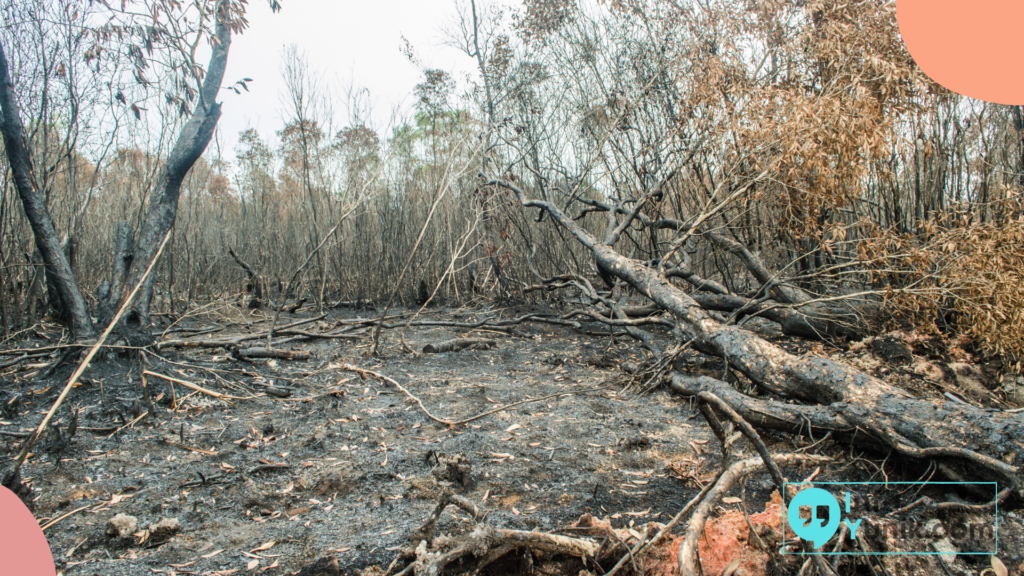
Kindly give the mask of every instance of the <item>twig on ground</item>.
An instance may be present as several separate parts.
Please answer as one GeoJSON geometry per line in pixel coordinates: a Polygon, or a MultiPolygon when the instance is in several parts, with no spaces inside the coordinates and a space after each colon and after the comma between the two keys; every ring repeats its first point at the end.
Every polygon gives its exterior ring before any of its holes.
{"type": "MultiPolygon", "coordinates": [[[[486,522],[486,516],[483,510],[473,502],[446,490],[439,498],[438,504],[421,527],[414,531],[410,538],[413,551],[406,550],[399,558],[413,559],[411,563],[397,574],[441,574],[446,566],[463,557],[471,555],[481,559],[476,566],[477,571],[511,551],[522,548],[591,559],[597,555],[602,546],[588,538],[576,538],[546,533],[494,528],[486,522]],[[459,536],[434,539],[433,534],[436,523],[448,505],[455,505],[469,513],[477,524],[473,530],[459,536]]],[[[389,570],[396,566],[394,561],[389,570]]]]}
{"type": "Polygon", "coordinates": [[[223,400],[245,400],[246,398],[231,396],[218,393],[199,386],[190,382],[147,370],[144,370],[143,374],[161,379],[181,385],[201,393],[223,400]]]}
{"type": "Polygon", "coordinates": [[[144,418],[150,414],[147,410],[132,420],[125,424],[115,429],[112,433],[107,436],[108,439],[112,437],[125,428],[130,427],[144,418]]]}
{"type": "Polygon", "coordinates": [[[29,356],[26,352],[19,357],[13,359],[2,363],[0,363],[0,370],[5,369],[18,363],[28,358],[29,356]]]}
{"type": "MultiPolygon", "coordinates": [[[[717,482],[724,471],[721,471],[712,482],[708,484],[676,514],[671,521],[660,529],[658,533],[641,548],[635,555],[638,560],[642,560],[647,553],[656,546],[660,544],[679,523],[682,519],[694,506],[700,502],[717,482]]],[[[624,557],[604,576],[614,576],[628,561],[628,557],[624,557]]]]}
{"type": "Polygon", "coordinates": [[[80,507],[64,514],[54,519],[50,520],[41,526],[41,530],[45,531],[65,519],[79,512],[90,509],[100,507],[101,507],[109,502],[101,502],[80,507]]]}

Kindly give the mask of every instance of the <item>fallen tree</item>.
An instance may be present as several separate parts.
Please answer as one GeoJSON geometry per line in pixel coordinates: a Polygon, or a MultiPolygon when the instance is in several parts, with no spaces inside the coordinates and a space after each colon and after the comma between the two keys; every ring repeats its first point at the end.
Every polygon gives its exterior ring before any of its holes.
{"type": "Polygon", "coordinates": [[[604,239],[598,239],[552,203],[528,198],[523,190],[503,180],[489,180],[484,186],[499,186],[514,192],[524,208],[536,208],[548,215],[592,253],[598,265],[632,287],[672,316],[680,335],[698,351],[720,358],[766,393],[815,404],[811,406],[767,402],[744,396],[724,384],[674,375],[674,390],[693,395],[711,390],[757,425],[798,431],[802,426],[843,433],[852,443],[874,449],[890,449],[915,459],[937,459],[947,474],[955,479],[964,477],[957,470],[971,470],[970,480],[996,480],[1020,490],[1020,467],[1000,459],[1007,454],[1016,454],[1024,445],[1024,414],[989,412],[965,404],[922,399],[845,364],[824,358],[797,356],[741,327],[723,324],[708,314],[700,303],[673,283],[664,271],[620,254],[613,246],[653,196],[643,196],[620,220],[612,209],[604,239]]]}
{"type": "MultiPolygon", "coordinates": [[[[700,235],[709,239],[713,246],[735,256],[747,272],[762,285],[753,296],[735,294],[719,282],[699,276],[693,269],[692,259],[685,250],[673,249],[663,258],[647,263],[652,267],[660,270],[665,277],[683,279],[697,290],[693,297],[704,309],[736,313],[741,316],[761,316],[779,324],[784,334],[814,339],[839,338],[855,339],[861,337],[866,326],[863,312],[849,305],[827,305],[797,286],[791,284],[770,269],[760,258],[739,242],[711,229],[700,230],[700,235]]],[[[640,199],[631,213],[622,206],[613,206],[597,200],[580,200],[588,206],[580,215],[590,212],[606,212],[609,216],[624,215],[627,223],[637,223],[645,230],[671,230],[683,236],[673,244],[681,246],[697,232],[697,225],[670,218],[652,220],[639,211],[646,200],[640,199]]],[[[596,264],[602,277],[612,272],[598,259],[596,264]]],[[[629,225],[614,235],[613,244],[629,225]]]]}

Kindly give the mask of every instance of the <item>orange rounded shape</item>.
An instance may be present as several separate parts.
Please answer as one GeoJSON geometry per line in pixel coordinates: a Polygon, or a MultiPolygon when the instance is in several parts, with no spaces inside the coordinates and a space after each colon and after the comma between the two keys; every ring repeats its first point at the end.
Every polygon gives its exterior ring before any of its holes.
{"type": "Polygon", "coordinates": [[[1001,104],[1024,105],[1024,74],[1021,70],[1021,32],[1024,27],[1024,0],[897,0],[897,18],[902,38],[910,53],[923,71],[935,81],[951,90],[970,97],[1001,104]]]}
{"type": "Polygon", "coordinates": [[[0,574],[26,576],[56,576],[55,565],[49,545],[37,521],[19,498],[7,488],[0,486],[0,574]]]}

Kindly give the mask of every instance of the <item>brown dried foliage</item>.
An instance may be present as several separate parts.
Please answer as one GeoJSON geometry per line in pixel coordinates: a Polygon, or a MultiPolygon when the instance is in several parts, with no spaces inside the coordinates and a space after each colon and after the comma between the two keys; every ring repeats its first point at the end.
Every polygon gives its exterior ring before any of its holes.
{"type": "Polygon", "coordinates": [[[889,312],[890,327],[910,326],[923,332],[970,336],[985,353],[1004,357],[1017,372],[1021,370],[1021,358],[1024,353],[1024,332],[1020,328],[1024,323],[1024,198],[1018,193],[994,206],[1001,218],[981,223],[969,212],[953,213],[923,223],[919,234],[880,233],[860,245],[861,257],[872,271],[873,279],[886,288],[885,310],[889,312]]]}

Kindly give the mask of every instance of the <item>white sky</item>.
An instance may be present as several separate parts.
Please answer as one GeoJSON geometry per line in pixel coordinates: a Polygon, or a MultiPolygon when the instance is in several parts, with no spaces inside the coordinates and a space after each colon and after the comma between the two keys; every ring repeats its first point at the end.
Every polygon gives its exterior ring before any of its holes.
{"type": "MultiPolygon", "coordinates": [[[[442,44],[443,30],[454,22],[456,12],[454,0],[394,0],[372,1],[330,0],[281,0],[282,10],[274,15],[265,0],[250,0],[247,18],[251,24],[243,35],[233,38],[224,82],[225,86],[245,77],[254,79],[248,85],[251,92],[236,95],[228,90],[222,91],[223,111],[219,124],[221,152],[226,159],[233,159],[238,132],[250,127],[257,128],[264,138],[274,142],[276,131],[284,125],[282,98],[284,86],[281,74],[282,56],[285,46],[293,43],[308,56],[310,71],[333,91],[336,122],[343,124],[346,117],[341,91],[351,83],[368,89],[374,102],[373,127],[380,131],[387,130],[393,107],[409,110],[415,101],[411,91],[422,79],[422,71],[412,64],[401,51],[403,34],[411,43],[422,67],[444,69],[458,78],[475,71],[475,61],[463,53],[442,44]]],[[[216,153],[212,142],[208,152],[216,153]]]]}

